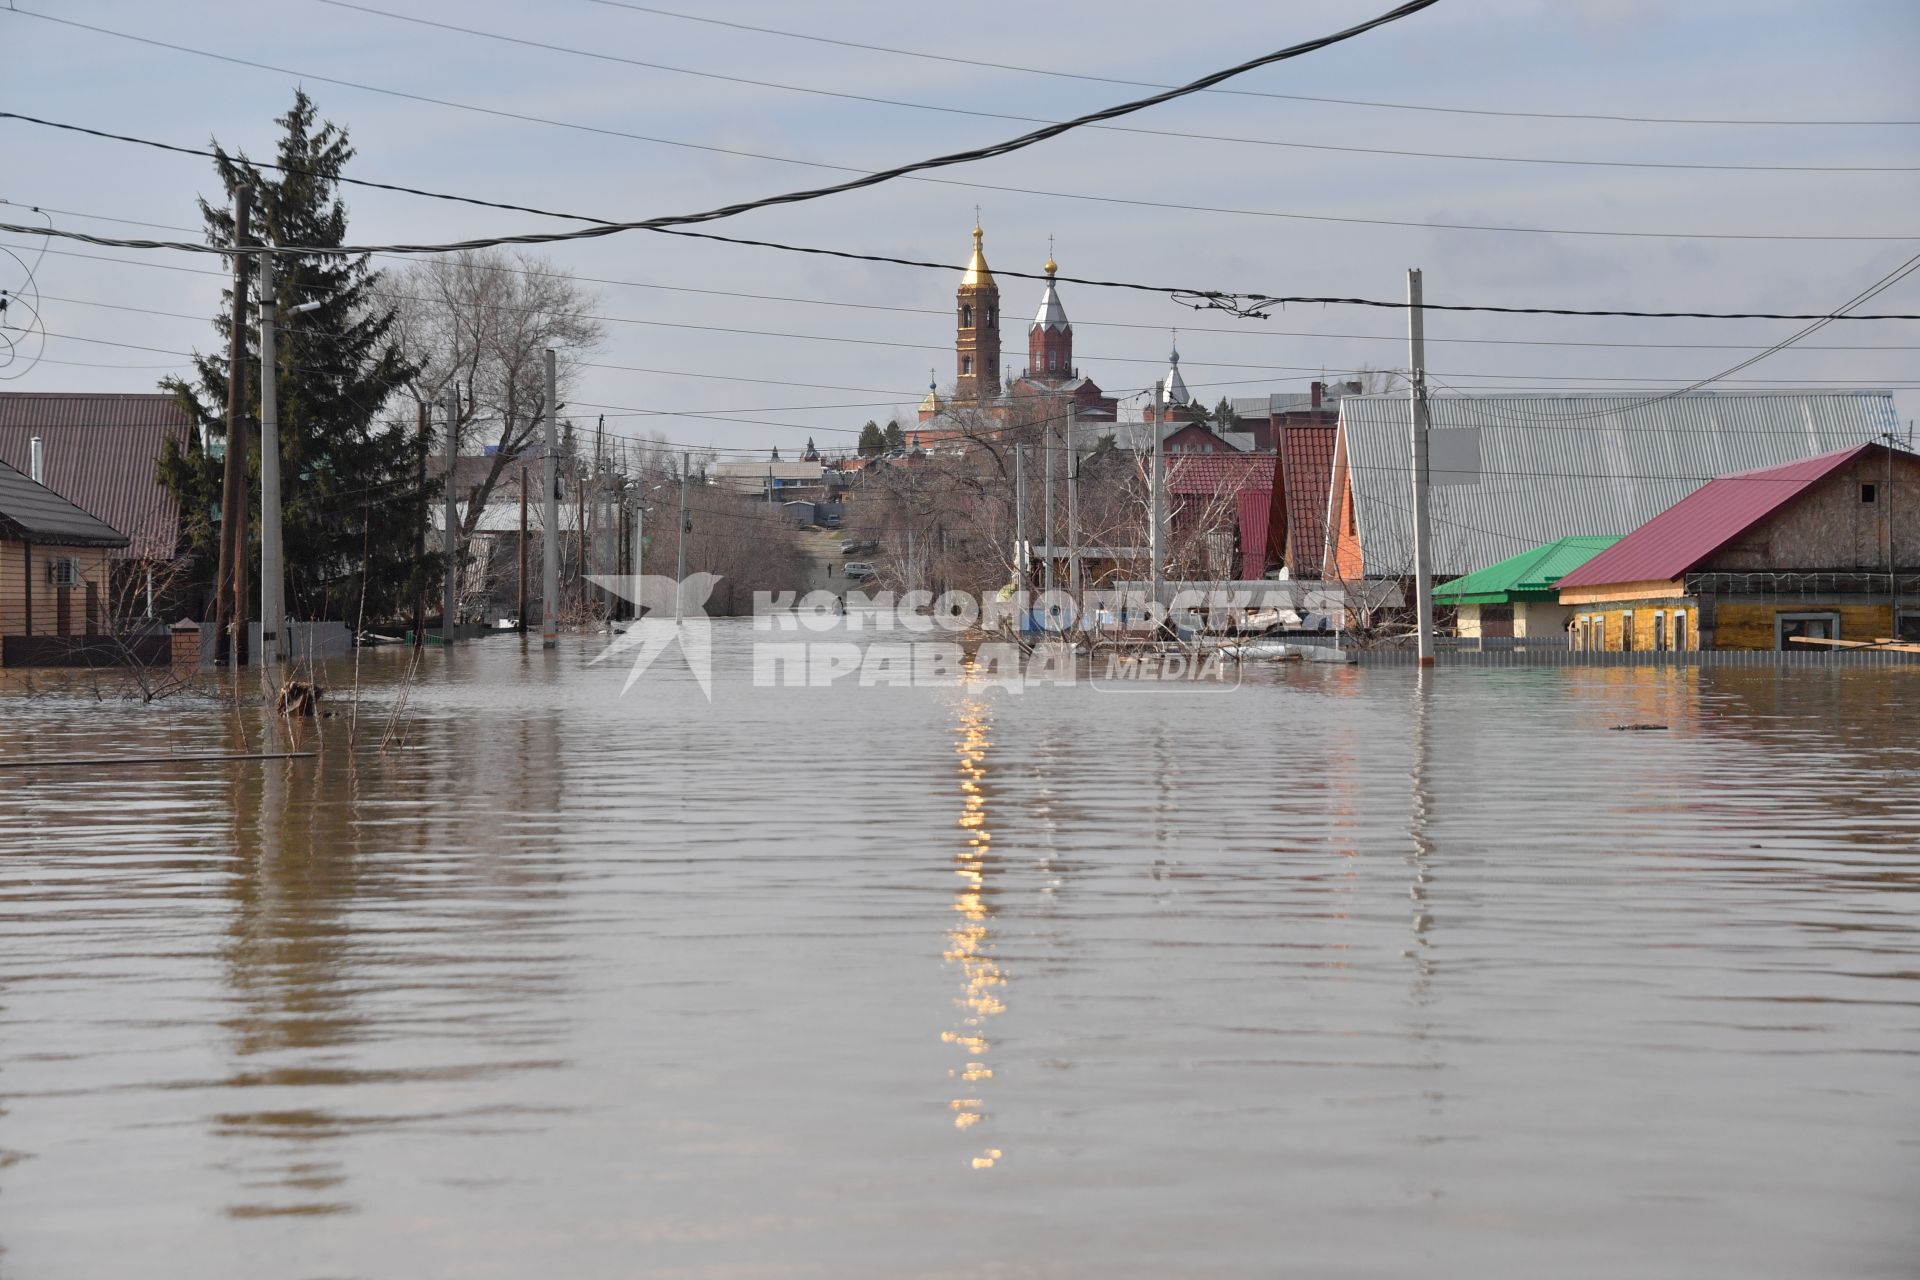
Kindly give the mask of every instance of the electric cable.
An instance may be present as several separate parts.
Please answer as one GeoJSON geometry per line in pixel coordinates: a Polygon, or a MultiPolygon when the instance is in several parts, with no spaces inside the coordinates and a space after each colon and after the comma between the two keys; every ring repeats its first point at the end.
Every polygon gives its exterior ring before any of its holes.
{"type": "MultiPolygon", "coordinates": [[[[1034,124],[1058,123],[1047,118],[871,96],[700,70],[629,57],[600,50],[578,48],[386,10],[346,0],[316,0],[323,5],[503,43],[640,68],[779,91],[930,112],[1034,124]]],[[[1920,165],[1844,166],[1622,161],[1429,152],[1243,137],[1133,126],[1098,124],[1086,127],[1102,131],[1253,146],[1457,161],[1674,170],[1771,172],[1877,172],[1904,173],[1920,171],[1920,165]]]]}

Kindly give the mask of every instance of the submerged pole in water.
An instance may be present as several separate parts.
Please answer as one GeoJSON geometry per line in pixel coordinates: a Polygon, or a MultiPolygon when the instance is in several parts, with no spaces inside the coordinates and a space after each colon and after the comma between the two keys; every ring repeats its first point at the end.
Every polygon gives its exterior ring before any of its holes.
{"type": "Polygon", "coordinates": [[[688,489],[690,462],[690,452],[683,451],[681,457],[680,480],[680,501],[675,603],[675,618],[677,622],[681,617],[680,593],[679,586],[685,582],[687,567],[687,536],[690,526],[688,510],[688,489]]]}
{"type": "Polygon", "coordinates": [[[1435,659],[1431,560],[1429,411],[1424,376],[1424,336],[1421,269],[1408,270],[1409,360],[1413,517],[1415,558],[1417,642],[1419,666],[1432,666],[1435,659]]]}
{"type": "Polygon", "coordinates": [[[548,348],[545,352],[545,422],[543,458],[542,555],[542,648],[556,647],[558,634],[559,554],[560,519],[558,511],[557,476],[558,434],[557,428],[556,363],[555,350],[548,348]]]}

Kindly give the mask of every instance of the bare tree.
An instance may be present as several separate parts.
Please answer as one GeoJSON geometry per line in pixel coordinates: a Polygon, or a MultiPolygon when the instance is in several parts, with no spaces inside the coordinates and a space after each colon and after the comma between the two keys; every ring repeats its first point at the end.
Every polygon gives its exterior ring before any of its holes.
{"type": "Polygon", "coordinates": [[[599,299],[546,259],[523,253],[483,250],[433,257],[412,266],[400,278],[397,333],[408,358],[422,369],[409,388],[419,404],[439,405],[449,383],[459,383],[463,394],[457,431],[460,443],[477,452],[481,444],[493,445],[490,467],[462,478],[460,497],[467,503],[459,539],[463,546],[470,540],[484,507],[516,458],[533,444],[541,427],[545,349],[557,349],[559,384],[563,401],[578,359],[598,347],[604,336],[603,324],[591,314],[599,299]]]}

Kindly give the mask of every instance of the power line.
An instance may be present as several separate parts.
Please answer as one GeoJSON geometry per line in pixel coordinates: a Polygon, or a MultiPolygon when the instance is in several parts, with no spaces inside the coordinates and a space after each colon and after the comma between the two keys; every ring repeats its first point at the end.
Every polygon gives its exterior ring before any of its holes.
{"type": "MultiPolygon", "coordinates": [[[[1387,102],[1214,87],[1205,93],[1394,110],[1511,118],[1602,121],[1626,123],[1731,126],[1920,126],[1920,120],[1810,120],[1656,117],[1606,113],[1549,112],[1485,109],[1387,102]]],[[[1099,76],[896,48],[767,27],[659,8],[621,0],[588,0],[593,3],[655,15],[793,39],[907,57],[1056,78],[1133,87],[1164,87],[1149,81],[1099,76]]]]}
{"type": "MultiPolygon", "coordinates": [[[[500,264],[488,264],[488,270],[534,278],[562,278],[587,283],[763,301],[941,316],[948,314],[947,309],[923,308],[690,287],[581,275],[563,271],[546,272],[500,264]]],[[[1427,342],[1473,345],[1551,346],[1609,349],[1654,349],[1751,350],[1751,344],[1588,342],[1565,340],[1429,337],[1427,342]]],[[[1357,340],[1402,343],[1404,336],[1323,332],[1182,326],[1188,332],[1304,338],[1357,340]]],[[[121,265],[202,275],[227,280],[228,272],[141,260],[133,260],[43,247],[43,253],[121,265]]],[[[13,205],[38,212],[179,231],[191,231],[186,227],[0,199],[0,205],[13,205]]],[[[1708,313],[1658,313],[1668,318],[1755,319],[1817,319],[1811,314],[1708,313]]],[[[1920,347],[1902,344],[1875,344],[1863,345],[1827,344],[1800,346],[1802,350],[1831,351],[1913,351],[1920,347]]],[[[1165,326],[1150,324],[1082,320],[1076,327],[1122,328],[1161,331],[1165,326]]],[[[950,271],[958,269],[945,264],[854,254],[838,255],[950,271]]],[[[1082,280],[1065,276],[1055,276],[1056,282],[1095,284],[1160,291],[1157,287],[1082,280]]],[[[1654,314],[1620,312],[1560,310],[1553,314],[1603,317],[1654,314]]],[[[1499,308],[1435,304],[1426,304],[1428,310],[1491,311],[1504,310],[1499,308]]],[[[768,247],[806,253],[832,252],[766,242],[733,242],[740,243],[763,243],[768,247]]],[[[1012,278],[1047,279],[1025,273],[996,269],[996,274],[1012,278]]],[[[372,185],[460,201],[465,197],[444,196],[381,184],[372,185]]],[[[1912,319],[1920,316],[1846,316],[1850,319],[1912,319]]],[[[1368,304],[1380,306],[1405,308],[1405,302],[1368,304]]],[[[0,117],[8,117],[13,113],[0,112],[0,117]]],[[[356,181],[342,176],[340,182],[356,181]]],[[[865,390],[871,388],[827,388],[865,390]]]]}
{"type": "MultiPolygon", "coordinates": [[[[583,318],[615,323],[688,331],[939,352],[949,350],[941,345],[808,332],[768,330],[582,313],[583,318]]],[[[1354,374],[1366,371],[1352,367],[1188,360],[1189,367],[1255,370],[1274,373],[1316,374],[1354,374]]],[[[1569,375],[1531,375],[1503,372],[1456,371],[1450,376],[1556,382],[1574,381],[1640,383],[1663,381],[1647,376],[1569,375]]],[[[45,295],[48,300],[174,319],[199,321],[207,317],[122,304],[45,295]]],[[[1083,360],[1110,364],[1127,363],[1157,367],[1165,361],[1159,357],[1121,357],[1102,355],[1082,355],[1083,360]]],[[[1782,380],[1798,384],[1856,386],[1863,382],[1880,383],[1881,379],[1818,379],[1764,380],[1774,386],[1782,380]]],[[[432,301],[411,295],[369,290],[369,295],[387,301],[432,301]]],[[[531,309],[475,304],[481,309],[524,314],[531,309]]]]}
{"type": "MultiPolygon", "coordinates": [[[[1195,91],[1192,85],[1042,128],[1007,142],[872,173],[859,168],[665,138],[479,106],[386,87],[312,74],[11,7],[0,12],[19,14],[174,51],[315,81],[509,119],[664,145],[863,175],[831,186],[800,191],[693,214],[623,222],[602,222],[576,232],[533,233],[442,244],[325,247],[306,251],[342,254],[378,251],[425,253],[508,244],[533,244],[605,236],[629,230],[666,230],[689,223],[716,220],[766,206],[814,199],[888,181],[895,177],[963,188],[1122,205],[1287,220],[1464,231],[1637,238],[1760,241],[1904,241],[1915,237],[1890,235],[1639,231],[1432,222],[1247,209],[1048,190],[917,176],[921,171],[999,155],[1070,130],[1195,91]]],[[[1358,27],[1284,50],[1204,79],[1210,82],[1344,39],[1436,1],[1410,0],[1399,8],[1358,27]]],[[[78,237],[94,243],[128,248],[175,248],[190,252],[228,252],[227,247],[78,237]]],[[[856,258],[860,255],[815,251],[856,258]]]]}
{"type": "MultiPolygon", "coordinates": [[[[1331,46],[1430,7],[1437,0],[1408,0],[1394,9],[1357,25],[1252,59],[1175,88],[1042,127],[1003,142],[912,162],[826,186],[785,193],[695,213],[603,224],[574,231],[498,236],[449,243],[370,246],[282,246],[277,251],[292,253],[356,254],[376,251],[426,253],[595,238],[633,230],[653,230],[727,218],[758,209],[813,200],[907,177],[968,187],[1118,204],[1303,220],[1443,229],[1670,239],[1867,241],[1906,240],[1911,236],[1667,232],[1550,228],[1423,222],[1247,210],[1055,191],[1038,192],[1020,188],[916,177],[926,171],[1008,154],[1060,135],[1196,93],[1245,72],[1331,46]]],[[[718,148],[527,116],[294,71],[11,7],[1,10],[151,45],[294,76],[495,115],[666,144],[828,168],[847,168],[718,148]]],[[[117,247],[178,249],[189,252],[229,253],[231,247],[180,243],[124,241],[62,231],[64,236],[117,247]]]]}
{"type": "Polygon", "coordinates": [[[1619,413],[1660,403],[1697,390],[1715,382],[1729,380],[1730,376],[1784,349],[1888,289],[1920,268],[1920,254],[1916,254],[1854,295],[1831,315],[1822,317],[1791,335],[1720,372],[1698,380],[1683,387],[1627,405],[1595,412],[1589,415],[1534,415],[1553,417],[1612,416],[1619,413]]]}
{"type": "MultiPolygon", "coordinates": [[[[545,51],[734,84],[882,106],[1032,124],[1056,123],[1047,118],[879,97],[681,67],[598,50],[578,48],[390,11],[345,0],[316,0],[325,5],[412,24],[545,51]]],[[[1920,171],[1920,166],[1736,164],[1599,160],[1433,152],[1314,143],[1118,125],[1091,125],[1096,130],[1241,145],[1414,158],[1517,164],[1712,171],[1802,172],[1882,172],[1903,173],[1920,171]]]]}
{"type": "MultiPolygon", "coordinates": [[[[1215,303],[1240,302],[1251,311],[1228,306],[1222,307],[1253,318],[1268,318],[1256,313],[1259,308],[1291,305],[1347,305],[1399,310],[1407,307],[1406,301],[1322,296],[1280,296],[1256,293],[1239,294],[1063,275],[1050,276],[1001,268],[995,274],[1012,278],[1158,293],[1181,298],[1211,300],[1215,303]]],[[[1497,306],[1481,304],[1448,304],[1424,302],[1425,310],[1503,314],[1540,314],[1589,317],[1807,320],[1827,318],[1823,313],[1790,313],[1661,311],[1497,306]]],[[[822,248],[669,227],[645,228],[663,233],[797,253],[949,272],[961,270],[954,264],[892,256],[822,248]]],[[[430,198],[533,213],[556,218],[608,226],[602,219],[491,201],[339,175],[324,175],[341,182],[430,198]]],[[[181,153],[219,159],[222,153],[189,148],[42,119],[0,110],[0,117],[181,153]]],[[[230,246],[182,245],[148,241],[121,241],[61,232],[70,238],[85,239],[109,247],[173,247],[195,252],[232,252],[230,246]]],[[[72,216],[184,231],[188,228],[72,211],[46,210],[72,216]]],[[[45,237],[50,229],[0,224],[0,230],[45,237]]],[[[1869,320],[1886,319],[1920,319],[1920,315],[1852,315],[1840,318],[1869,320]]],[[[261,161],[257,166],[308,175],[311,171],[261,161]]],[[[638,287],[662,287],[623,281],[599,280],[594,282],[638,287]]],[[[168,265],[162,269],[192,271],[196,269],[168,265]]],[[[1204,309],[1208,301],[1186,303],[1204,309]]],[[[1465,339],[1435,339],[1435,341],[1474,341],[1465,339]]],[[[128,263],[123,258],[98,260],[128,263]]],[[[377,256],[391,256],[376,250],[369,250],[377,256]]],[[[1673,344],[1643,344],[1660,348],[1673,344]]],[[[23,206],[38,212],[42,206],[23,206]]],[[[1611,345],[1615,344],[1566,344],[1571,345],[1611,345]]],[[[1235,332],[1222,329],[1208,332],[1235,332]]],[[[0,205],[16,202],[0,200],[0,205]]],[[[43,248],[42,252],[62,252],[43,248]]],[[[161,265],[143,263],[127,265],[161,265]]],[[[200,273],[225,275],[219,272],[200,273]]]]}

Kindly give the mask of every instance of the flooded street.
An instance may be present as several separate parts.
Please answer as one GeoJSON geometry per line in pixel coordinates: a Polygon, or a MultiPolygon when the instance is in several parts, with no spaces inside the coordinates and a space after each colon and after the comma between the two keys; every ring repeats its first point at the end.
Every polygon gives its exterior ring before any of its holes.
{"type": "MultiPolygon", "coordinates": [[[[570,638],[548,655],[509,636],[426,656],[409,689],[406,650],[368,650],[352,745],[349,664],[330,673],[329,717],[303,726],[315,759],[0,771],[0,1274],[22,1277],[601,1277],[1914,1276],[1920,1240],[1920,669],[1463,669],[1249,668],[1240,689],[752,688],[747,622],[716,627],[713,702],[671,656],[621,698],[625,662],[588,666],[599,644],[570,638]]],[[[0,693],[0,758],[262,750],[265,720],[204,698],[130,703],[0,693]]]]}

